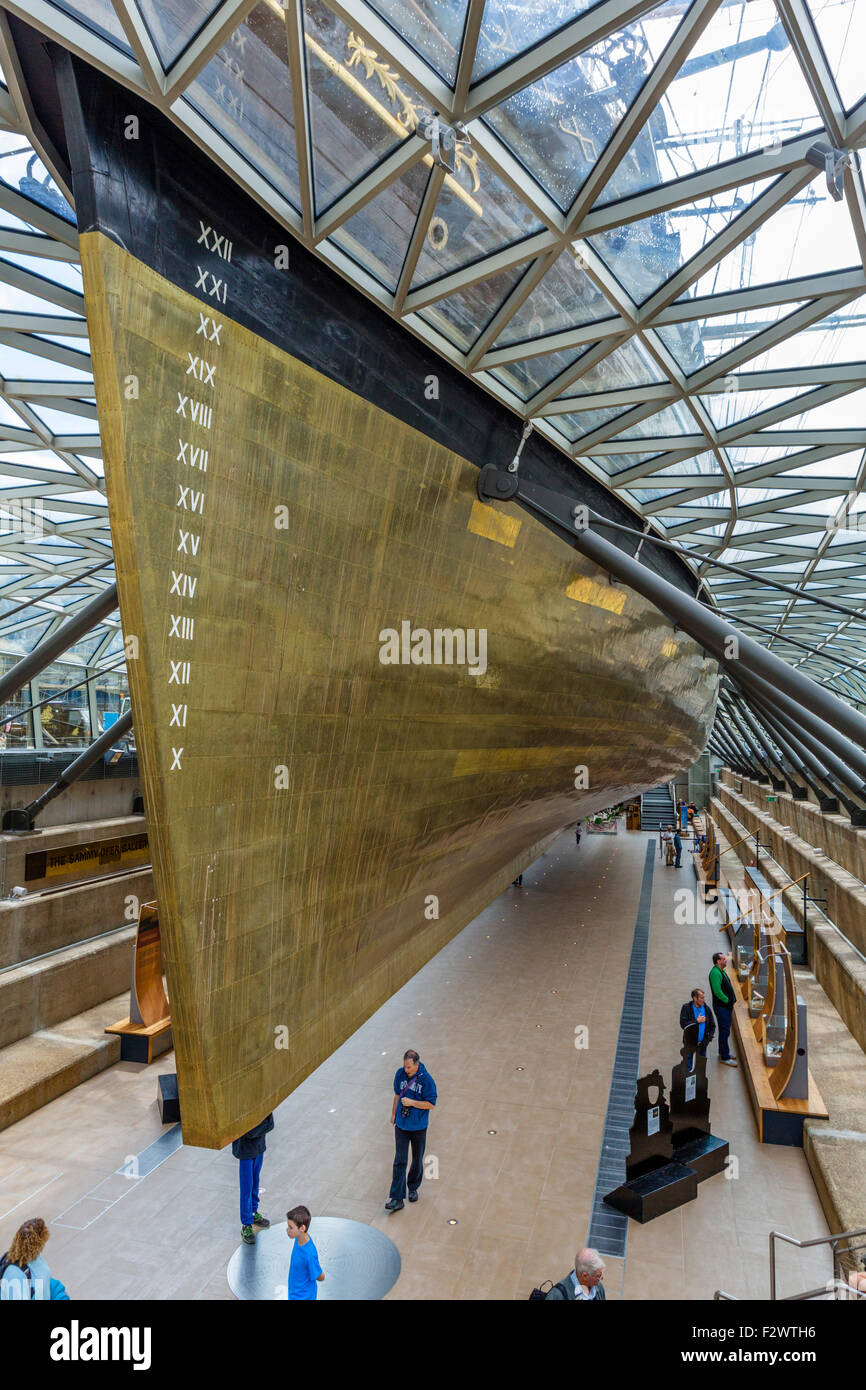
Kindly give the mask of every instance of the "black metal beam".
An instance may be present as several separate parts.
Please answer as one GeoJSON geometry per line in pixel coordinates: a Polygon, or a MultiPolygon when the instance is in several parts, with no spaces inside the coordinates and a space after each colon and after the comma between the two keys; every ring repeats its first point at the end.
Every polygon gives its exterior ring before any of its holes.
{"type": "Polygon", "coordinates": [[[20,689],[84,636],[118,606],[117,585],[111,585],[95,597],[66,622],[52,635],[46,638],[11,668],[0,680],[0,706],[13,697],[20,689]]]}
{"type": "Polygon", "coordinates": [[[91,744],[61,773],[60,777],[37,798],[25,807],[10,810],[3,814],[2,826],[4,831],[23,832],[33,830],[35,818],[45,806],[87,771],[98,759],[123,738],[132,728],[132,710],[123,715],[91,744]]]}
{"type": "MultiPolygon", "coordinates": [[[[574,505],[562,495],[528,481],[521,481],[518,490],[510,494],[557,525],[577,549],[605,570],[657,605],[736,677],[740,671],[768,683],[813,720],[836,729],[838,735],[866,747],[866,718],[774,653],[734,628],[710,609],[598,535],[595,528],[604,525],[606,520],[583,505],[574,505]]],[[[506,499],[517,478],[490,466],[480,472],[478,488],[482,500],[506,499]],[[504,491],[497,490],[502,478],[504,491]]],[[[866,784],[866,755],[858,753],[859,768],[866,784]]]]}

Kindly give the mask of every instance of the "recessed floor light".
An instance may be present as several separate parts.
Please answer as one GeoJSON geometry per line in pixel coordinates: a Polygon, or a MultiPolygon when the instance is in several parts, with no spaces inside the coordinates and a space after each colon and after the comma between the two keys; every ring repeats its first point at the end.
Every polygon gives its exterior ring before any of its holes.
{"type": "Polygon", "coordinates": [[[329,1114],[333,1114],[336,1113],[336,1110],[337,1109],[333,1108],[328,1111],[329,1114]]]}
{"type": "Polygon", "coordinates": [[[494,1129],[488,1129],[487,1133],[492,1136],[497,1134],[497,1131],[494,1129]]]}
{"type": "Polygon", "coordinates": [[[559,991],[556,989],[552,989],[551,992],[553,994],[558,994],[559,991]]]}
{"type": "Polygon", "coordinates": [[[449,1226],[455,1226],[459,1223],[457,1219],[451,1218],[446,1221],[449,1226]]]}
{"type": "Polygon", "coordinates": [[[522,1066],[517,1066],[515,1070],[519,1072],[521,1072],[525,1070],[526,1069],[522,1066]]]}
{"type": "Polygon", "coordinates": [[[542,1030],[543,1026],[544,1025],[539,1024],[535,1024],[537,1030],[542,1030]]]}

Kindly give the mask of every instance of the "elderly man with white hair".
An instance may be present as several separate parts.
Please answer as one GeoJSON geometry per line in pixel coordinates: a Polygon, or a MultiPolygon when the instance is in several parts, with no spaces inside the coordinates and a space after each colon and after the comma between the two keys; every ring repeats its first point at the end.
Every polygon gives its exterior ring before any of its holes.
{"type": "Polygon", "coordinates": [[[585,1248],[578,1253],[575,1258],[574,1270],[548,1292],[545,1300],[571,1300],[576,1301],[605,1300],[605,1293],[602,1280],[605,1266],[598,1252],[591,1248],[585,1248]]]}

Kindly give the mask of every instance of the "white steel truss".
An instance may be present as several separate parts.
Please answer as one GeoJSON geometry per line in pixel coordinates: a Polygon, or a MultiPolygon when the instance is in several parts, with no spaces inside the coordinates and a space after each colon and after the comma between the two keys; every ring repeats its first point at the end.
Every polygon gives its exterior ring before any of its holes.
{"type": "MultiPolygon", "coordinates": [[[[866,615],[866,273],[866,201],[858,151],[866,140],[866,0],[549,0],[163,0],[3,0],[4,7],[148,99],[309,248],[515,413],[515,440],[524,420],[625,501],[644,526],[688,549],[712,602],[758,637],[853,700],[866,690],[857,644],[866,615]],[[843,618],[806,600],[806,588],[864,613],[843,618]],[[451,156],[437,154],[434,121],[457,132],[451,156]],[[761,584],[763,576],[795,586],[797,598],[761,584]],[[714,560],[738,563],[746,576],[715,569],[714,560]]],[[[23,226],[0,227],[1,290],[43,299],[47,308],[0,311],[0,347],[35,354],[29,379],[2,379],[3,496],[39,496],[50,519],[39,554],[1,537],[0,601],[78,563],[85,569],[110,548],[91,392],[79,387],[87,362],[81,291],[6,263],[18,254],[75,267],[75,232],[70,221],[23,198],[7,181],[0,185],[0,206],[23,226]],[[54,430],[45,423],[49,404],[88,425],[54,430]]],[[[33,126],[2,18],[0,55],[9,91],[0,93],[0,125],[29,139],[58,178],[51,149],[33,126]]],[[[83,582],[78,602],[112,574],[109,569],[83,582]]]]}

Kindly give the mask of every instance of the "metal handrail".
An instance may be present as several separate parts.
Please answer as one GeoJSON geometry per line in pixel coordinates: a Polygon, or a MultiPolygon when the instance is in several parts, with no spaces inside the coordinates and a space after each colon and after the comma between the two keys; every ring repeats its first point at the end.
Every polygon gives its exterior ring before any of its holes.
{"type": "MultiPolygon", "coordinates": [[[[770,1301],[806,1301],[833,1293],[835,1288],[842,1288],[848,1298],[866,1299],[866,1291],[857,1290],[837,1279],[836,1267],[840,1244],[860,1236],[866,1236],[866,1228],[858,1228],[843,1232],[802,1241],[781,1232],[771,1231],[769,1235],[770,1251],[770,1301]],[[796,1294],[778,1298],[776,1290],[775,1242],[777,1238],[799,1249],[804,1249],[822,1245],[830,1245],[833,1251],[834,1263],[834,1274],[832,1286],[825,1285],[796,1294]]],[[[738,1297],[718,1288],[713,1295],[714,1301],[741,1301],[738,1297]]]]}
{"type": "MultiPolygon", "coordinates": [[[[792,1296],[782,1300],[777,1300],[776,1289],[775,1240],[781,1240],[799,1249],[804,1249],[822,1245],[832,1245],[834,1257],[834,1266],[838,1243],[860,1236],[866,1236],[866,1227],[802,1241],[781,1232],[771,1231],[769,1235],[770,1255],[770,1301],[794,1301],[813,1297],[817,1294],[830,1292],[826,1287],[822,1290],[810,1291],[805,1294],[792,1296]]],[[[854,1293],[859,1297],[866,1297],[858,1291],[852,1289],[850,1293],[854,1293]]]]}

